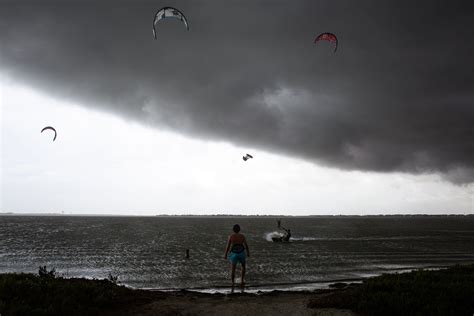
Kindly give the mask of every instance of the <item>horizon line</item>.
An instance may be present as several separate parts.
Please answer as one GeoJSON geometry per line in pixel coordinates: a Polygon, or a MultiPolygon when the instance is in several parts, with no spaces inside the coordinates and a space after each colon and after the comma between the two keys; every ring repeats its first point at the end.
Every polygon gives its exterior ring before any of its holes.
{"type": "Polygon", "coordinates": [[[26,213],[8,212],[0,212],[0,216],[78,216],[90,217],[94,216],[99,217],[359,217],[382,216],[474,216],[474,213],[441,213],[437,214],[421,213],[398,213],[376,214],[315,214],[299,215],[267,214],[225,214],[221,213],[209,214],[166,214],[166,213],[146,215],[140,214],[136,215],[130,214],[108,214],[98,213],[94,214],[90,213],[33,213],[24,212],[26,213]]]}

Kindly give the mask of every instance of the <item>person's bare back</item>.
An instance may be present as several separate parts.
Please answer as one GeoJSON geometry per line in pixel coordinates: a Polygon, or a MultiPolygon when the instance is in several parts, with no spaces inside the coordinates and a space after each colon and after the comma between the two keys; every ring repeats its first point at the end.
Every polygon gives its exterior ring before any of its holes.
{"type": "Polygon", "coordinates": [[[239,233],[233,233],[233,234],[229,236],[229,240],[231,244],[244,244],[245,240],[245,236],[243,234],[239,233]]]}

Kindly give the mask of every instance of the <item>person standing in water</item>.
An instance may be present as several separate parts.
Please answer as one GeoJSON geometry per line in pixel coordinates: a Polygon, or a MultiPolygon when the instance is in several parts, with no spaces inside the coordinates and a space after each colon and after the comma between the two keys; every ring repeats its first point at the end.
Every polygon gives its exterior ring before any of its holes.
{"type": "Polygon", "coordinates": [[[245,273],[246,265],[246,257],[245,252],[249,258],[250,254],[249,249],[244,235],[240,233],[240,226],[237,224],[233,226],[233,231],[234,233],[229,236],[225,252],[224,258],[227,259],[228,258],[231,263],[231,271],[232,289],[234,286],[235,272],[237,263],[241,263],[241,286],[243,287],[245,283],[244,282],[245,273]]]}
{"type": "Polygon", "coordinates": [[[289,242],[291,237],[291,230],[289,229],[287,229],[281,226],[281,219],[278,219],[277,222],[278,228],[283,230],[285,231],[285,235],[281,237],[281,241],[284,241],[289,242]]]}
{"type": "Polygon", "coordinates": [[[286,233],[285,236],[282,237],[282,240],[288,242],[290,241],[291,234],[291,230],[289,229],[287,229],[283,228],[283,231],[284,229],[286,233]]]}

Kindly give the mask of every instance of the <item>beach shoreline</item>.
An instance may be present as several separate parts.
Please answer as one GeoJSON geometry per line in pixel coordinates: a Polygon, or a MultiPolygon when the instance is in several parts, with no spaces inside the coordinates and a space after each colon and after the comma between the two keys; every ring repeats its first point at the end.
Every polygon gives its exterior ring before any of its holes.
{"type": "Polygon", "coordinates": [[[474,310],[474,264],[453,266],[447,269],[429,270],[422,269],[404,273],[386,274],[376,277],[365,279],[360,283],[333,283],[330,289],[291,291],[272,290],[268,291],[253,291],[236,287],[233,293],[229,291],[222,293],[205,293],[193,290],[185,289],[174,291],[135,289],[117,284],[110,280],[64,278],[55,276],[54,272],[43,267],[38,275],[28,274],[0,274],[0,315],[21,315],[34,313],[53,315],[76,314],[99,315],[266,315],[363,315],[367,314],[382,315],[390,314],[397,315],[425,314],[434,315],[471,315],[474,310]]]}
{"type": "Polygon", "coordinates": [[[295,315],[334,315],[351,316],[356,314],[347,309],[333,308],[308,308],[309,303],[316,298],[323,298],[328,295],[337,293],[341,289],[330,289],[291,291],[276,290],[260,291],[255,292],[236,286],[235,291],[231,293],[228,286],[226,292],[206,293],[187,289],[173,290],[135,289],[103,279],[65,278],[45,275],[41,276],[21,273],[12,273],[8,274],[0,274],[0,315],[17,315],[28,314],[32,311],[42,310],[49,315],[78,314],[99,315],[236,315],[276,315],[280,314],[295,315]],[[4,288],[15,289],[16,293],[5,292],[4,288]],[[17,303],[22,301],[23,306],[17,303]]]}
{"type": "MultiPolygon", "coordinates": [[[[310,292],[320,290],[329,290],[337,287],[340,288],[342,284],[347,285],[361,284],[366,280],[386,274],[407,273],[421,269],[428,271],[435,271],[450,268],[446,265],[440,266],[434,265],[432,266],[409,267],[395,268],[376,273],[369,273],[363,276],[357,276],[350,278],[344,278],[328,279],[305,281],[283,282],[275,283],[255,283],[247,282],[245,285],[245,293],[250,294],[258,294],[267,293],[275,291],[280,292],[310,292]]],[[[230,294],[231,290],[231,286],[227,284],[200,286],[182,287],[136,287],[125,283],[119,282],[122,285],[135,290],[142,290],[171,293],[184,291],[208,294],[230,294]]],[[[235,287],[236,291],[241,291],[237,282],[235,287]]]]}

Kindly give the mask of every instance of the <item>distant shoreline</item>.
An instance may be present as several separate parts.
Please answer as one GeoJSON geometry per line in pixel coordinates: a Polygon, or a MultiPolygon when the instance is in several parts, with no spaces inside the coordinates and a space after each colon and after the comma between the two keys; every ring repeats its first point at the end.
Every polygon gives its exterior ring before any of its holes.
{"type": "Polygon", "coordinates": [[[464,214],[459,213],[453,214],[382,214],[360,215],[333,215],[329,214],[323,215],[278,215],[272,214],[266,215],[252,214],[253,215],[240,214],[164,214],[149,215],[113,214],[73,214],[51,213],[26,213],[4,212],[0,212],[0,216],[39,216],[46,217],[44,216],[59,217],[131,217],[135,218],[142,217],[200,217],[209,218],[207,217],[216,218],[240,217],[249,218],[297,218],[320,217],[364,217],[368,218],[373,217],[469,217],[474,216],[474,214],[464,214]]]}

